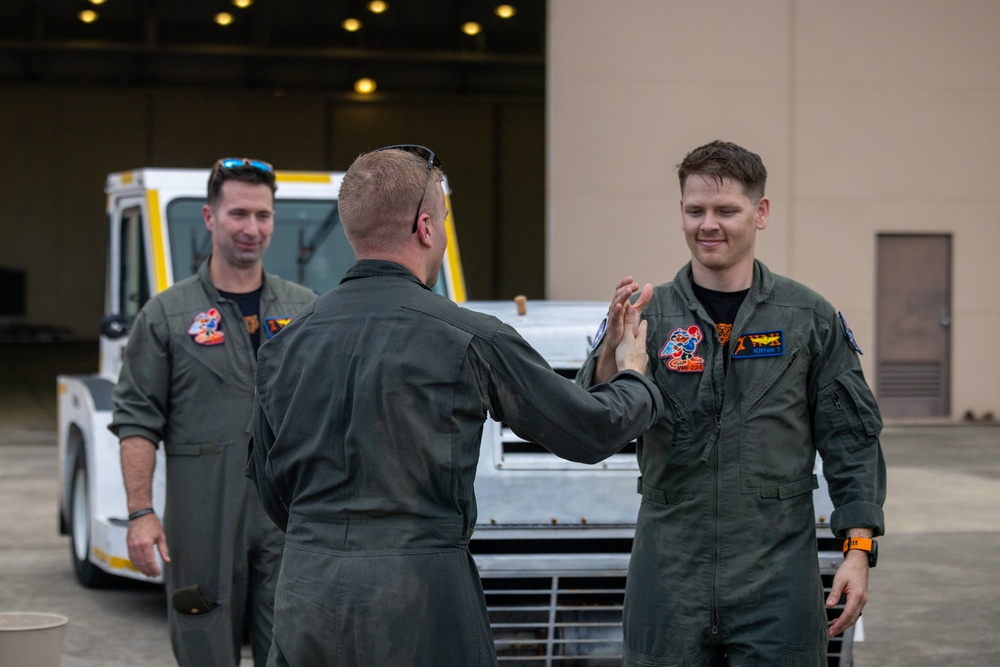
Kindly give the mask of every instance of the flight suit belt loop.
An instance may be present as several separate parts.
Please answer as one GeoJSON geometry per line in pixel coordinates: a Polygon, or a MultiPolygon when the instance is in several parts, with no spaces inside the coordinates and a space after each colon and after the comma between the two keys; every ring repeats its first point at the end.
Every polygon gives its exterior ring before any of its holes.
{"type": "Polygon", "coordinates": [[[675,505],[680,503],[680,494],[676,493],[668,493],[649,486],[643,483],[643,477],[637,478],[637,493],[641,494],[644,498],[657,503],[675,505]]]}
{"type": "Polygon", "coordinates": [[[464,548],[468,546],[471,534],[464,535],[461,522],[449,522],[437,520],[408,518],[382,519],[335,518],[297,515],[293,514],[289,519],[286,535],[286,541],[323,549],[338,550],[382,550],[464,548]]]}

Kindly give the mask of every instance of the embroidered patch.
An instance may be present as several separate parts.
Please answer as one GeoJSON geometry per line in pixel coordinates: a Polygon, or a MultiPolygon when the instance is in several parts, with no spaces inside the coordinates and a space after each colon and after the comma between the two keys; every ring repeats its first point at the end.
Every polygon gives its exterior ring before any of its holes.
{"type": "Polygon", "coordinates": [[[863,354],[863,353],[859,346],[851,329],[847,324],[842,312],[838,311],[838,314],[846,336],[850,346],[859,354],[863,354]]]}
{"type": "Polygon", "coordinates": [[[601,342],[606,332],[608,322],[608,318],[606,316],[600,323],[596,333],[595,333],[591,347],[591,351],[597,348],[597,347],[601,342]]]}
{"type": "Polygon", "coordinates": [[[778,331],[763,332],[742,334],[736,338],[737,343],[734,347],[732,358],[737,359],[779,356],[784,355],[783,331],[778,331]]]}
{"type": "Polygon", "coordinates": [[[679,327],[672,331],[667,342],[660,351],[659,357],[667,360],[667,368],[677,372],[704,372],[705,359],[696,355],[697,347],[704,337],[699,325],[692,324],[685,327],[679,327]]]}
{"type": "Polygon", "coordinates": [[[279,318],[265,318],[265,328],[268,338],[271,338],[275,335],[291,321],[292,317],[283,317],[279,318]]]}
{"type": "Polygon", "coordinates": [[[219,310],[215,308],[211,308],[206,312],[202,312],[197,315],[188,330],[188,332],[193,338],[196,343],[207,346],[220,344],[224,342],[225,334],[220,330],[221,314],[219,310]]]}

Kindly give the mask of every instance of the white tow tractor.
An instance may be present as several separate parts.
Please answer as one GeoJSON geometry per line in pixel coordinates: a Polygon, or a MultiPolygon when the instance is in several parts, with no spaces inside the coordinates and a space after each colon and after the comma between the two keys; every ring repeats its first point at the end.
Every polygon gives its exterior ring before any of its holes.
{"type": "MultiPolygon", "coordinates": [[[[621,665],[622,596],[639,502],[634,486],[638,471],[633,445],[597,465],[581,465],[559,459],[536,444],[521,439],[504,424],[489,420],[485,426],[476,484],[480,520],[470,547],[481,572],[499,659],[502,665],[621,665]]],[[[193,273],[212,248],[202,217],[208,170],[140,169],[108,175],[106,182],[108,241],[104,318],[101,325],[99,367],[95,375],[57,377],[61,533],[70,535],[72,564],[82,586],[107,586],[122,577],[149,581],[130,564],[126,543],[127,509],[117,440],[109,430],[112,390],[118,376],[129,328],[142,305],[152,296],[193,273]]],[[[343,173],[278,171],[274,233],[264,268],[321,293],[337,285],[354,258],[340,224],[336,200],[343,173]]],[[[591,337],[607,309],[606,303],[536,301],[531,303],[468,301],[452,216],[448,216],[449,247],[436,291],[468,308],[488,312],[511,324],[561,374],[572,379],[590,350],[591,337]]],[[[829,529],[830,503],[824,484],[815,494],[821,566],[827,588],[841,559],[829,529]]],[[[153,487],[153,506],[162,515],[165,485],[165,462],[160,448],[153,487]]],[[[831,644],[831,665],[850,665],[852,635],[831,644]]]]}

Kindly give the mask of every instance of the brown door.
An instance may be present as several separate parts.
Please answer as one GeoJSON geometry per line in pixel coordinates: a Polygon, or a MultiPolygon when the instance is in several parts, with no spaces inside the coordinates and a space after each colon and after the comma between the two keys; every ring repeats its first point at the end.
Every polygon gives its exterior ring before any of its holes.
{"type": "Polygon", "coordinates": [[[877,374],[876,391],[882,414],[887,417],[946,417],[950,414],[951,243],[951,235],[886,235],[878,235],[877,264],[877,374]]]}

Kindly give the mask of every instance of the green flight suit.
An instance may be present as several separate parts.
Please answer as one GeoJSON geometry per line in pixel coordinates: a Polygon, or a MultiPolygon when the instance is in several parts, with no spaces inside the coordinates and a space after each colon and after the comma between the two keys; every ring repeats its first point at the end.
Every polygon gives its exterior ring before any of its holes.
{"type": "MultiPolygon", "coordinates": [[[[882,417],[863,377],[852,334],[833,307],[810,288],[774,274],[756,260],[752,286],[733,323],[727,370],[714,325],[692,290],[690,263],[670,283],[657,287],[642,317],[647,320],[651,372],[667,406],[658,423],[638,441],[640,509],[627,582],[624,616],[625,666],[714,666],[724,652],[731,667],[826,666],[827,625],[818,559],[812,492],[819,485],[812,469],[819,450],[833,503],[832,528],[840,536],[851,527],[871,527],[878,536],[884,531],[885,466],[879,443],[882,417]]],[[[598,347],[577,376],[585,387],[593,376],[598,347]]]]}
{"type": "Polygon", "coordinates": [[[662,405],[654,384],[631,370],[588,392],[557,374],[512,328],[493,317],[463,308],[432,292],[404,267],[388,261],[362,260],[349,271],[339,287],[323,295],[259,351],[253,449],[246,473],[255,479],[265,510],[288,531],[277,591],[271,666],[303,665],[439,667],[493,666],[497,664],[482,587],[468,544],[476,522],[474,482],[486,414],[565,458],[594,463],[611,455],[654,422],[662,405]]]}
{"type": "MultiPolygon", "coordinates": [[[[114,397],[115,408],[110,429],[120,438],[136,435],[164,444],[166,457],[166,503],[163,524],[172,561],[163,567],[168,600],[176,589],[198,583],[215,608],[208,614],[185,615],[167,606],[173,652],[182,667],[237,666],[245,627],[249,627],[256,665],[263,666],[269,648],[273,615],[273,593],[283,545],[283,535],[264,514],[252,487],[244,477],[252,411],[256,357],[241,312],[235,303],[220,296],[210,280],[207,260],[195,274],[146,302],[132,328],[114,397]],[[210,345],[206,333],[223,333],[221,341],[210,345]],[[207,315],[215,308],[221,320],[207,315]]],[[[279,331],[284,322],[316,298],[311,290],[266,273],[260,300],[260,322],[263,340],[279,331]]]]}

